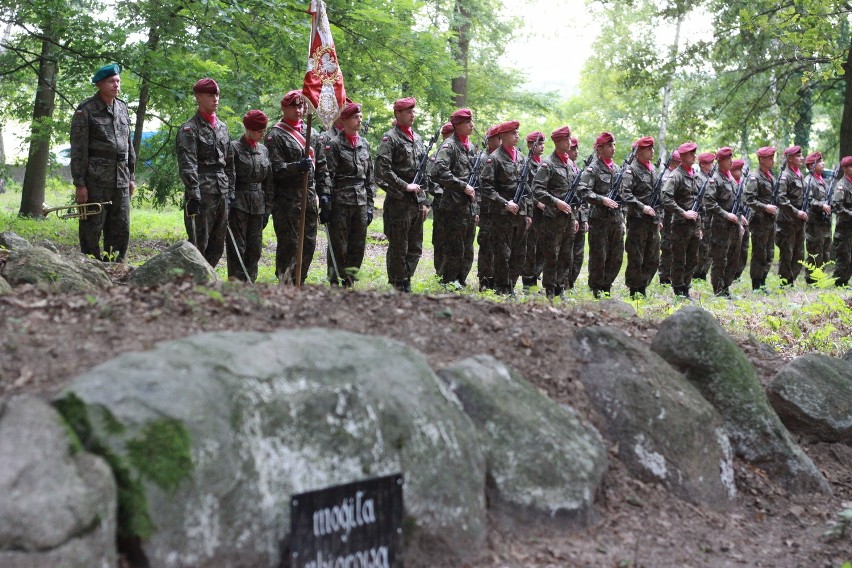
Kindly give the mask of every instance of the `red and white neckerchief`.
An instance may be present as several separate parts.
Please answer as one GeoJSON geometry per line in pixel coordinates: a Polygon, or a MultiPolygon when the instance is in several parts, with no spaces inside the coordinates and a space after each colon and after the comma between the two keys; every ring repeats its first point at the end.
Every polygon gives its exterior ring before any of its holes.
{"type": "Polygon", "coordinates": [[[761,170],[763,174],[771,180],[774,180],[774,178],[770,170],[761,170]]]}
{"type": "Polygon", "coordinates": [[[457,136],[457,137],[461,144],[463,144],[466,150],[470,152],[470,148],[469,137],[467,137],[457,136]]]}
{"type": "Polygon", "coordinates": [[[217,118],[215,112],[209,114],[199,110],[199,113],[206,122],[213,128],[215,128],[217,123],[217,118]]]}
{"type": "Polygon", "coordinates": [[[539,164],[541,164],[541,158],[539,155],[535,155],[531,157],[533,161],[539,164]]]}
{"type": "Polygon", "coordinates": [[[722,172],[727,178],[730,181],[737,183],[730,171],[726,171],[728,172],[722,172]]]}
{"type": "Polygon", "coordinates": [[[513,162],[517,161],[517,151],[516,147],[512,146],[508,147],[504,146],[502,146],[503,149],[511,159],[513,162]]]}
{"type": "Polygon", "coordinates": [[[359,135],[357,133],[351,136],[348,133],[347,135],[344,131],[344,134],[346,138],[349,142],[352,147],[355,148],[357,147],[359,139],[359,135]]]}
{"type": "Polygon", "coordinates": [[[813,177],[816,178],[819,182],[824,183],[824,181],[822,175],[817,173],[813,173],[813,177]]]}
{"type": "Polygon", "coordinates": [[[612,171],[614,171],[615,167],[614,163],[611,159],[607,159],[601,158],[601,161],[612,171]]]}
{"type": "Polygon", "coordinates": [[[797,177],[801,178],[802,176],[800,169],[796,168],[790,167],[790,169],[797,177]]]}
{"type": "Polygon", "coordinates": [[[410,127],[403,127],[399,125],[397,125],[397,126],[401,132],[407,136],[410,140],[414,141],[414,136],[413,129],[410,127]]]}
{"type": "MultiPolygon", "coordinates": [[[[568,164],[568,155],[567,153],[563,154],[556,153],[556,156],[562,161],[563,165],[567,166],[568,164]]],[[[574,167],[575,172],[576,171],[576,167],[574,167]]]]}
{"type": "Polygon", "coordinates": [[[250,148],[255,149],[257,145],[257,142],[248,138],[245,134],[242,138],[244,143],[250,147],[250,148]]]}
{"type": "MultiPolygon", "coordinates": [[[[282,130],[293,138],[299,144],[301,148],[305,148],[307,144],[307,140],[301,133],[300,129],[296,129],[292,125],[285,121],[280,121],[273,126],[282,130]]],[[[315,154],[313,148],[308,149],[309,156],[315,163],[316,161],[315,154]]],[[[301,120],[296,124],[301,125],[301,120]]]]}
{"type": "Polygon", "coordinates": [[[694,177],[694,174],[691,168],[689,168],[685,167],[683,164],[680,166],[683,171],[687,173],[690,177],[694,177]]]}
{"type": "Polygon", "coordinates": [[[640,164],[642,164],[649,171],[653,173],[653,168],[649,159],[648,161],[643,161],[639,160],[640,164]]]}

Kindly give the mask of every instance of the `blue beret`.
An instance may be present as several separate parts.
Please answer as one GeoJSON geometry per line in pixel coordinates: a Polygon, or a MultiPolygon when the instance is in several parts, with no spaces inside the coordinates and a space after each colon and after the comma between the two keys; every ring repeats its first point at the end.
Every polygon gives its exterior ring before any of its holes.
{"type": "Polygon", "coordinates": [[[121,68],[117,63],[112,63],[99,68],[92,78],[91,82],[95,84],[104,79],[121,73],[121,68]]]}

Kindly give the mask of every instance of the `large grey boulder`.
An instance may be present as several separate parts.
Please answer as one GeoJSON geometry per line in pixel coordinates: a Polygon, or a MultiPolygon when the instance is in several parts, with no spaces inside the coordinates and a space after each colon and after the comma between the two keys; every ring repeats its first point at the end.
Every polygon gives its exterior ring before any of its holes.
{"type": "Polygon", "coordinates": [[[0,248],[11,250],[18,250],[31,247],[31,244],[25,239],[13,232],[9,231],[0,232],[0,248]]]}
{"type": "Polygon", "coordinates": [[[560,406],[542,394],[515,372],[491,356],[481,355],[453,363],[438,372],[462,402],[465,411],[474,423],[479,441],[486,458],[488,503],[502,521],[511,523],[548,520],[575,520],[586,524],[593,516],[593,500],[607,466],[606,448],[597,432],[583,424],[571,409],[560,406]]]}
{"type": "Polygon", "coordinates": [[[780,370],[767,389],[769,400],[783,422],[791,431],[812,436],[822,441],[852,444],[852,364],[844,360],[820,354],[807,354],[793,360],[780,370]]]}
{"type": "Polygon", "coordinates": [[[43,401],[28,396],[18,396],[0,404],[0,527],[0,566],[7,568],[39,568],[47,566],[74,568],[114,568],[117,561],[115,542],[116,514],[116,488],[110,469],[102,459],[80,450],[79,443],[56,411],[43,401]]]}
{"type": "Polygon", "coordinates": [[[195,246],[184,240],[173,244],[161,253],[147,261],[133,272],[130,278],[130,283],[142,287],[156,287],[186,276],[190,276],[195,283],[202,284],[218,281],[218,276],[214,270],[207,262],[195,246]]]}
{"type": "Polygon", "coordinates": [[[595,413],[594,422],[606,438],[617,443],[621,460],[633,476],[643,480],[661,483],[673,493],[690,502],[724,508],[736,494],[733,471],[732,452],[721,416],[682,375],[642,344],[626,336],[622,331],[607,326],[594,326],[578,330],[575,336],[578,346],[574,351],[578,354],[580,377],[595,413]]]}
{"type": "Polygon", "coordinates": [[[852,363],[852,349],[850,349],[844,354],[843,359],[844,360],[848,362],[852,363]]]}
{"type": "Polygon", "coordinates": [[[6,280],[0,275],[0,295],[5,295],[9,294],[13,292],[12,288],[6,280]]]}
{"type": "Polygon", "coordinates": [[[111,281],[101,262],[94,260],[79,253],[67,256],[63,256],[42,247],[31,247],[12,250],[2,274],[12,287],[24,284],[32,284],[43,290],[62,293],[93,292],[105,289],[111,286],[111,281]]]}
{"type": "Polygon", "coordinates": [[[728,434],[736,454],[765,471],[791,490],[831,492],[828,483],[810,459],[794,441],[769,403],[752,365],[744,354],[711,314],[696,306],[689,306],[679,311],[662,322],[652,343],[652,349],[682,373],[723,416],[728,434]]]}
{"type": "Polygon", "coordinates": [[[391,339],[320,329],[305,329],[272,333],[239,332],[205,334],[161,344],[149,352],[124,354],[76,378],[57,403],[87,445],[108,452],[128,506],[120,510],[120,535],[141,537],[143,550],[152,565],[165,568],[199,566],[279,566],[281,549],[290,531],[290,494],[402,471],[405,477],[406,541],[411,562],[418,558],[468,558],[477,554],[485,538],[484,460],[470,422],[458,401],[416,351],[391,339]],[[428,547],[434,553],[418,555],[419,547],[428,547]]]}

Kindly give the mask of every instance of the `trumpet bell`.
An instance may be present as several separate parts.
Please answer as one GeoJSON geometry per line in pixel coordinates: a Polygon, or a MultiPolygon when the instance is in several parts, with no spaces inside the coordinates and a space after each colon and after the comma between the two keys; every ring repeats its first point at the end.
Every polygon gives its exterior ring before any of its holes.
{"type": "Polygon", "coordinates": [[[48,207],[46,203],[43,206],[42,215],[46,216],[51,213],[55,212],[60,219],[68,219],[77,218],[83,220],[91,216],[101,213],[105,205],[112,205],[111,201],[105,202],[98,202],[79,204],[66,205],[57,207],[48,207]]]}

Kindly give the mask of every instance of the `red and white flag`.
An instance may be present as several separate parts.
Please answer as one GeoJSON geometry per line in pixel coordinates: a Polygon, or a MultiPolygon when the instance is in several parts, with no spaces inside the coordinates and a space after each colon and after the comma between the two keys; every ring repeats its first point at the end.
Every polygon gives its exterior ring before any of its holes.
{"type": "Polygon", "coordinates": [[[326,128],[330,127],[337,118],[345,103],[346,97],[343,75],[340,68],[323,0],[311,0],[309,12],[312,17],[312,26],[307,66],[302,92],[316,110],[319,118],[326,128]]]}

